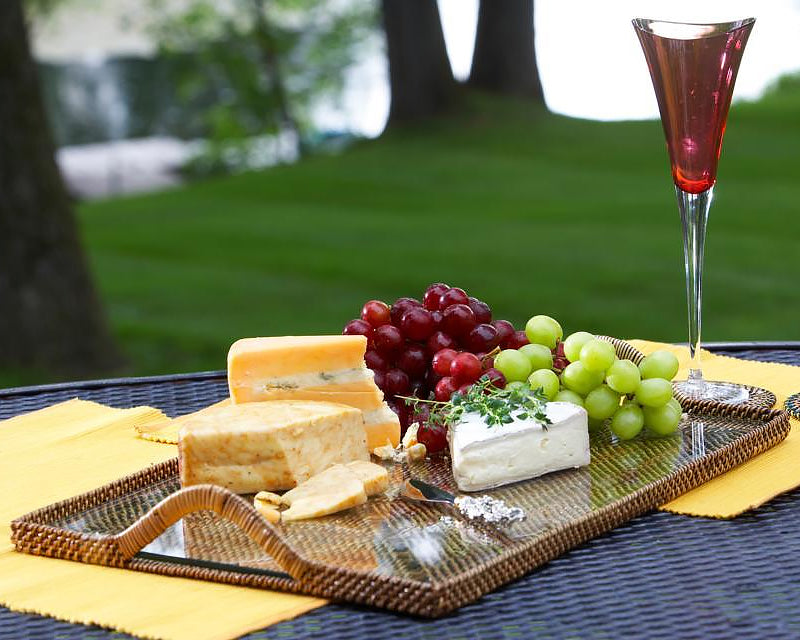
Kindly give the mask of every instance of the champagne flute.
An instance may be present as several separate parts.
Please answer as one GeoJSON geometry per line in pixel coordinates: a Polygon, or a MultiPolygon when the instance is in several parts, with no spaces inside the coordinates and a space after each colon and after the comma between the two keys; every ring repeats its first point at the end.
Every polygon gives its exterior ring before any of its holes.
{"type": "Polygon", "coordinates": [[[735,80],[744,49],[755,19],[750,18],[726,23],[698,24],[671,22],[634,18],[633,25],[644,52],[657,98],[668,149],[683,230],[691,363],[687,381],[678,382],[678,389],[687,396],[736,404],[749,399],[748,388],[734,383],[707,381],[703,378],[700,360],[703,255],[707,221],[715,183],[719,157],[735,80]]]}

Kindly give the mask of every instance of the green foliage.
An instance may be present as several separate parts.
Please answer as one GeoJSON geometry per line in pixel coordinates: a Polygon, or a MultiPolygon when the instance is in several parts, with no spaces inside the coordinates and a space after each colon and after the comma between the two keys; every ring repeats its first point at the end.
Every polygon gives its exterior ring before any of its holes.
{"type": "Polygon", "coordinates": [[[189,113],[197,113],[196,121],[188,124],[207,140],[205,151],[189,169],[198,173],[232,171],[259,165],[259,149],[264,147],[266,137],[289,132],[303,138],[312,133],[311,111],[317,100],[336,98],[343,86],[344,72],[354,61],[376,23],[376,4],[371,0],[343,3],[333,0],[234,0],[229,3],[217,3],[210,0],[189,0],[178,13],[164,13],[157,0],[153,0],[152,7],[155,17],[152,30],[163,55],[174,57],[179,96],[189,113]]]}
{"type": "Polygon", "coordinates": [[[46,17],[52,14],[59,6],[63,4],[65,0],[24,0],[24,8],[27,16],[32,19],[46,17]]]}
{"type": "Polygon", "coordinates": [[[502,389],[497,387],[488,378],[483,378],[472,384],[467,391],[454,393],[450,400],[445,402],[414,397],[400,396],[412,410],[412,414],[417,412],[422,405],[427,405],[430,411],[428,423],[451,427],[463,419],[466,414],[473,413],[481,416],[489,427],[511,424],[515,419],[522,420],[534,419],[540,423],[545,431],[552,423],[546,413],[545,406],[548,399],[540,389],[533,390],[525,385],[511,386],[502,389]]]}
{"type": "Polygon", "coordinates": [[[800,73],[785,74],[777,79],[768,90],[762,100],[770,101],[777,98],[787,98],[800,99],[800,73]]]}

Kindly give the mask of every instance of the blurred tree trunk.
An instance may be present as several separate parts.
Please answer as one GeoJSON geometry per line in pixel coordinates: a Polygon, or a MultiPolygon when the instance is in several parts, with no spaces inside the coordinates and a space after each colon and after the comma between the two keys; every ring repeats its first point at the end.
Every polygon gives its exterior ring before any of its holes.
{"type": "Polygon", "coordinates": [[[481,0],[480,5],[473,59],[468,84],[475,87],[503,94],[531,98],[543,102],[543,92],[536,63],[534,41],[534,9],[533,0],[481,0]]]}
{"type": "Polygon", "coordinates": [[[106,370],[122,362],[110,336],[87,269],[69,200],[55,161],[53,142],[44,111],[36,67],[31,54],[21,0],[3,0],[0,4],[0,367],[40,368],[57,375],[90,374],[106,370]]]}
{"type": "Polygon", "coordinates": [[[389,124],[428,117],[447,109],[453,101],[456,86],[448,58],[436,0],[382,0],[383,21],[387,44],[391,93],[389,124]]]}
{"type": "Polygon", "coordinates": [[[289,106],[289,102],[277,44],[274,32],[266,14],[266,0],[251,0],[255,28],[256,42],[265,68],[269,76],[277,111],[278,127],[281,131],[289,130],[297,137],[298,151],[302,156],[304,151],[298,123],[289,106]]]}

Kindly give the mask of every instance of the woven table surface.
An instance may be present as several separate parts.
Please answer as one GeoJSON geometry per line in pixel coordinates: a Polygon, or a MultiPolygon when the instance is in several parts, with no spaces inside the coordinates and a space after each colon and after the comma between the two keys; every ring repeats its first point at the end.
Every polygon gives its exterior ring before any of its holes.
{"type": "MultiPolygon", "coordinates": [[[[347,605],[330,605],[245,637],[250,638],[319,638],[332,639],[515,638],[800,638],[800,490],[795,490],[734,521],[720,521],[655,512],[638,518],[575,549],[537,571],[440,620],[423,620],[347,605]]],[[[201,408],[227,394],[224,374],[210,373],[191,376],[92,382],[0,391],[0,420],[77,396],[119,407],[149,404],[173,415],[201,408]]],[[[42,617],[16,613],[0,607],[0,638],[126,638],[131,636],[42,617]]],[[[800,345],[719,345],[714,352],[744,358],[800,365],[800,345]]]]}

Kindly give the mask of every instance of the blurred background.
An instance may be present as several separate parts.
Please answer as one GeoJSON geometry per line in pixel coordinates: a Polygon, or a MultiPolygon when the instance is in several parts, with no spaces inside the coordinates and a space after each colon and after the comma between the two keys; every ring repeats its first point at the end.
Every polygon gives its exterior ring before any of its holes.
{"type": "Polygon", "coordinates": [[[442,280],[488,302],[496,317],[519,324],[541,312],[559,319],[566,330],[685,342],[686,317],[680,225],[654,92],[630,19],[637,16],[694,21],[758,18],[740,69],[723,149],[706,246],[704,340],[799,340],[800,312],[797,217],[800,209],[800,0],[685,2],[681,1],[435,0],[6,0],[0,4],[0,386],[113,375],[140,375],[224,368],[228,344],[242,336],[339,332],[367,300],[421,295],[429,283],[442,280]]]}

